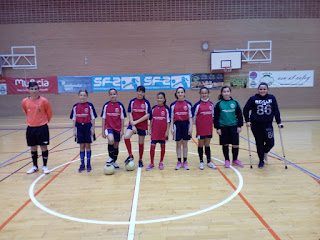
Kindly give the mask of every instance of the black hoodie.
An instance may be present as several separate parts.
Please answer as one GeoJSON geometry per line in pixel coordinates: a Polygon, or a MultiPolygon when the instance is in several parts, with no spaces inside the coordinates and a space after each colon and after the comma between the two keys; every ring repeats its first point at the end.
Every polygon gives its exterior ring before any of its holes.
{"type": "Polygon", "coordinates": [[[258,94],[253,95],[255,96],[250,97],[243,109],[243,113],[245,120],[245,122],[250,122],[259,124],[272,123],[274,116],[275,118],[277,123],[280,124],[281,122],[280,114],[278,106],[276,99],[273,95],[269,94],[267,94],[263,97],[258,94]],[[249,112],[251,111],[250,120],[249,117],[249,112]]]}

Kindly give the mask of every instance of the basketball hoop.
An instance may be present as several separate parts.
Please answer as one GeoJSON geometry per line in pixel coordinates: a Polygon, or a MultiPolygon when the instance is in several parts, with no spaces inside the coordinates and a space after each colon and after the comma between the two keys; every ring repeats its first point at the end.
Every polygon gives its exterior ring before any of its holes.
{"type": "Polygon", "coordinates": [[[224,68],[224,72],[227,74],[232,72],[232,68],[227,66],[226,67],[222,67],[224,68]]]}

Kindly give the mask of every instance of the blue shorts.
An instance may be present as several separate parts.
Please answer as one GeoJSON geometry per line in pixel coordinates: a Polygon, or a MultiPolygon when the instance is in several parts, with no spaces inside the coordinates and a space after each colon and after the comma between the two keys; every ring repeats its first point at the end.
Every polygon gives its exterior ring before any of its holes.
{"type": "Polygon", "coordinates": [[[174,132],[174,139],[172,139],[176,141],[185,140],[190,140],[191,138],[192,137],[188,134],[189,126],[189,121],[175,121],[173,126],[174,132]]]}
{"type": "Polygon", "coordinates": [[[105,129],[105,133],[106,135],[111,134],[113,134],[114,138],[115,143],[116,142],[120,142],[120,133],[115,132],[113,129],[105,129]]]}
{"type": "Polygon", "coordinates": [[[157,144],[155,143],[164,144],[166,143],[166,140],[151,140],[151,144],[157,144]]]}
{"type": "Polygon", "coordinates": [[[95,140],[93,135],[92,137],[91,133],[92,123],[90,122],[88,123],[77,123],[75,124],[77,133],[77,135],[76,139],[77,143],[91,143],[95,140]]]}
{"type": "Polygon", "coordinates": [[[203,136],[197,135],[196,137],[199,139],[204,140],[202,139],[210,138],[211,140],[212,136],[213,135],[209,135],[203,136]]]}
{"type": "MultiPolygon", "coordinates": [[[[148,131],[146,130],[144,130],[137,128],[137,134],[140,136],[144,136],[148,135],[148,131]]],[[[127,129],[132,130],[132,125],[128,125],[127,129]]]]}

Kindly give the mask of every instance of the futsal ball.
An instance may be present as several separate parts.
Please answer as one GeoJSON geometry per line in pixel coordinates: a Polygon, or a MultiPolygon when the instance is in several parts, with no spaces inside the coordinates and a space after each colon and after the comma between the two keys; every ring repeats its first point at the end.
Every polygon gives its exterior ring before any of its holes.
{"type": "Polygon", "coordinates": [[[135,165],[134,161],[132,161],[128,162],[125,166],[127,171],[133,171],[135,169],[135,165]]]}
{"type": "Polygon", "coordinates": [[[105,165],[104,170],[104,172],[106,175],[110,175],[114,174],[115,170],[114,166],[112,165],[105,165]]]}

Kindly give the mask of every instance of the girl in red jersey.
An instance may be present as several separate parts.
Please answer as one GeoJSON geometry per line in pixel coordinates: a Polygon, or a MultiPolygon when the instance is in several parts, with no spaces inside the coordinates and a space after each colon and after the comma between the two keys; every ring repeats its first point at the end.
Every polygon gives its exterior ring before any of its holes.
{"type": "Polygon", "coordinates": [[[198,151],[200,162],[199,167],[202,171],[204,169],[203,156],[203,145],[205,145],[205,151],[207,158],[207,166],[214,169],[217,167],[211,161],[211,157],[210,142],[212,137],[213,127],[214,105],[209,99],[209,90],[207,87],[203,87],[200,89],[200,93],[201,99],[193,107],[193,112],[194,120],[196,127],[196,133],[198,140],[198,151]]]}
{"type": "Polygon", "coordinates": [[[129,155],[125,162],[126,163],[133,160],[133,157],[130,139],[132,135],[137,133],[139,136],[139,167],[143,167],[143,162],[142,160],[144,148],[144,141],[145,137],[148,133],[148,120],[151,113],[151,109],[149,101],[145,97],[145,86],[137,86],[137,97],[131,100],[128,107],[129,123],[128,127],[125,133],[124,139],[129,155]]]}
{"type": "Polygon", "coordinates": [[[38,154],[37,150],[39,145],[42,152],[43,164],[43,173],[47,174],[51,173],[47,166],[48,156],[48,152],[47,145],[49,145],[49,129],[47,124],[51,119],[53,114],[51,106],[49,101],[45,98],[39,95],[39,87],[37,82],[29,82],[28,88],[30,96],[22,100],[22,105],[23,109],[26,115],[26,122],[28,126],[26,133],[27,145],[31,147],[31,153],[33,164],[32,168],[25,173],[30,174],[38,171],[38,164],[37,162],[38,154]]]}
{"type": "Polygon", "coordinates": [[[164,169],[163,165],[163,161],[165,153],[165,144],[168,139],[169,132],[170,126],[170,114],[169,116],[170,110],[166,104],[166,100],[165,93],[159,92],[157,95],[157,99],[158,105],[153,106],[150,118],[150,129],[149,133],[151,137],[150,156],[151,162],[146,169],[147,171],[154,168],[154,159],[155,153],[156,143],[161,143],[161,156],[159,165],[159,169],[162,170],[164,169]]]}
{"type": "Polygon", "coordinates": [[[124,133],[123,126],[124,128],[124,119],[126,115],[125,109],[122,103],[117,101],[117,93],[116,89],[112,88],[109,91],[110,101],[104,104],[101,115],[102,119],[102,137],[108,139],[108,146],[109,158],[107,161],[107,165],[112,164],[116,169],[120,169],[117,163],[116,163],[119,151],[119,143],[124,133]]]}
{"type": "Polygon", "coordinates": [[[175,169],[178,170],[183,166],[186,170],[190,169],[187,162],[188,146],[188,142],[191,138],[192,132],[192,105],[189,101],[185,100],[185,89],[182,87],[178,87],[176,90],[175,96],[177,100],[170,105],[170,110],[172,126],[171,129],[173,137],[176,142],[176,148],[177,156],[178,160],[175,169]],[[183,155],[184,161],[182,165],[181,161],[181,146],[183,149],[183,155]]]}
{"type": "Polygon", "coordinates": [[[72,109],[70,117],[73,121],[73,125],[74,135],[78,144],[80,144],[80,157],[81,163],[78,171],[80,173],[85,170],[85,165],[84,161],[85,155],[85,150],[87,153],[87,171],[89,172],[92,170],[91,165],[91,144],[95,139],[94,135],[95,131],[95,119],[97,116],[95,109],[92,103],[86,101],[88,96],[87,90],[80,90],[78,93],[79,99],[79,103],[75,104],[72,109]]]}

